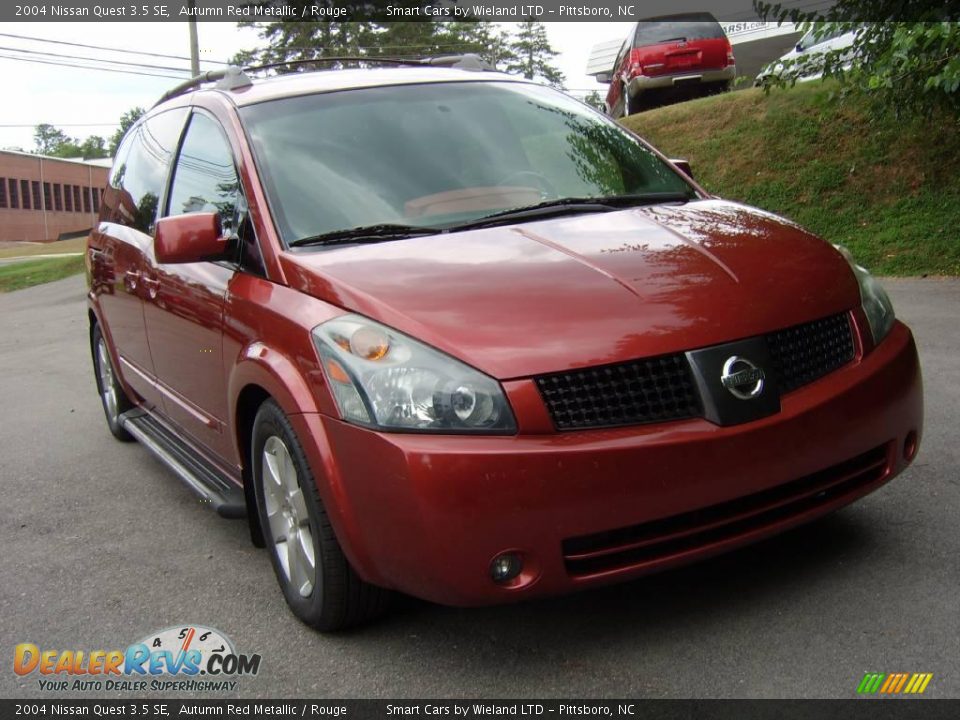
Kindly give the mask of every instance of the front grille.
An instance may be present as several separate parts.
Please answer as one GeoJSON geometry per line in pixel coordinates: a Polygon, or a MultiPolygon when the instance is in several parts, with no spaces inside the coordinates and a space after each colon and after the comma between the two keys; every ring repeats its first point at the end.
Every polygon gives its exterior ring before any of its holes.
{"type": "Polygon", "coordinates": [[[787,393],[822,377],[852,361],[855,353],[851,326],[847,312],[771,333],[766,336],[781,394],[787,393]]]}
{"type": "MultiPolygon", "coordinates": [[[[703,417],[703,405],[685,353],[669,355],[540,376],[535,380],[555,426],[559,430],[611,427],[703,417]]],[[[822,377],[852,361],[855,353],[851,324],[847,312],[771,333],[765,336],[773,364],[772,372],[777,376],[780,393],[785,394],[822,377]]]]}
{"type": "Polygon", "coordinates": [[[689,418],[702,415],[702,408],[688,362],[683,354],[677,354],[536,377],[536,382],[556,428],[560,430],[621,426],[689,418]]]}
{"type": "Polygon", "coordinates": [[[882,480],[888,473],[887,446],[883,445],[849,460],[808,476],[761,492],[693,511],[632,526],[563,540],[562,547],[566,569],[571,576],[587,576],[618,569],[639,567],[774,526],[815,508],[852,494],[882,480]]]}

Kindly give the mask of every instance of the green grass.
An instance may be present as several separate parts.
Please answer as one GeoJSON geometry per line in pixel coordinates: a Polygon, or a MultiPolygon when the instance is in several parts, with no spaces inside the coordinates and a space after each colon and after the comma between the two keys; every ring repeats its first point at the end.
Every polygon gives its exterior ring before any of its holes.
{"type": "Polygon", "coordinates": [[[0,248],[0,258],[17,257],[41,254],[58,254],[85,251],[87,238],[81,237],[68,240],[48,243],[13,244],[0,248]]]}
{"type": "Polygon", "coordinates": [[[789,217],[827,240],[847,245],[863,265],[883,275],[960,275],[960,124],[955,116],[931,120],[898,120],[892,117],[872,118],[863,105],[851,97],[839,103],[830,99],[836,85],[815,82],[765,95],[761,90],[743,90],[650,111],[629,118],[624,122],[669,156],[689,159],[698,180],[708,191],[789,217]]]}
{"type": "Polygon", "coordinates": [[[7,292],[46,283],[79,273],[84,271],[84,256],[69,256],[61,258],[52,258],[24,261],[0,266],[0,292],[7,292]]]}

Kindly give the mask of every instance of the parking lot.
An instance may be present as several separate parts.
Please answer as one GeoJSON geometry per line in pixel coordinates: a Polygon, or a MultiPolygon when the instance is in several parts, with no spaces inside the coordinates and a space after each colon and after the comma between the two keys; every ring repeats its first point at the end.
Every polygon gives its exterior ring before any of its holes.
{"type": "Polygon", "coordinates": [[[234,641],[238,651],[263,655],[260,676],[242,679],[237,695],[283,697],[853,697],[864,672],[933,672],[926,696],[960,698],[960,441],[960,280],[887,280],[899,316],[912,326],[920,348],[926,391],[926,426],[916,465],[885,488],[838,514],[763,544],[694,566],[612,588],[514,606],[468,610],[444,608],[404,597],[385,620],[355,632],[323,637],[300,625],[287,611],[265,552],[250,546],[245,522],[219,519],[140,445],[116,443],[105,427],[90,367],[82,276],[0,296],[0,367],[4,407],[0,424],[0,481],[3,489],[0,568],[1,695],[40,696],[35,675],[21,679],[12,672],[13,646],[24,641],[55,649],[121,649],[155,630],[191,622],[219,628],[234,641]]]}

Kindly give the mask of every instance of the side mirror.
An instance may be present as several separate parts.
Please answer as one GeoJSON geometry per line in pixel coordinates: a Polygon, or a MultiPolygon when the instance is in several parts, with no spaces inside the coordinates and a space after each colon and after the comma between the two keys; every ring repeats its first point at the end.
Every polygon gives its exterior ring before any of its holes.
{"type": "Polygon", "coordinates": [[[695,179],[689,162],[685,159],[671,159],[670,162],[674,165],[686,175],[691,179],[695,179]]]}
{"type": "Polygon", "coordinates": [[[162,218],[155,224],[154,253],[156,261],[161,264],[188,263],[220,259],[226,254],[230,247],[229,239],[223,235],[219,213],[193,213],[162,218]]]}
{"type": "Polygon", "coordinates": [[[611,73],[600,73],[595,75],[595,79],[599,82],[605,84],[610,84],[611,80],[611,73]]]}

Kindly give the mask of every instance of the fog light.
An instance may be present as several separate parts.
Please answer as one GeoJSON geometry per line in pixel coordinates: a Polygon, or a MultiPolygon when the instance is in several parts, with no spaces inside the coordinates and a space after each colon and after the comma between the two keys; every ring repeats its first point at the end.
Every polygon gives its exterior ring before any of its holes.
{"type": "Polygon", "coordinates": [[[523,565],[521,558],[516,553],[508,552],[497,556],[492,562],[490,568],[490,572],[492,580],[499,584],[507,583],[517,577],[521,572],[523,565]]]}
{"type": "Polygon", "coordinates": [[[916,431],[910,431],[906,437],[904,445],[904,457],[907,462],[912,461],[916,455],[918,447],[918,436],[916,431]]]}

